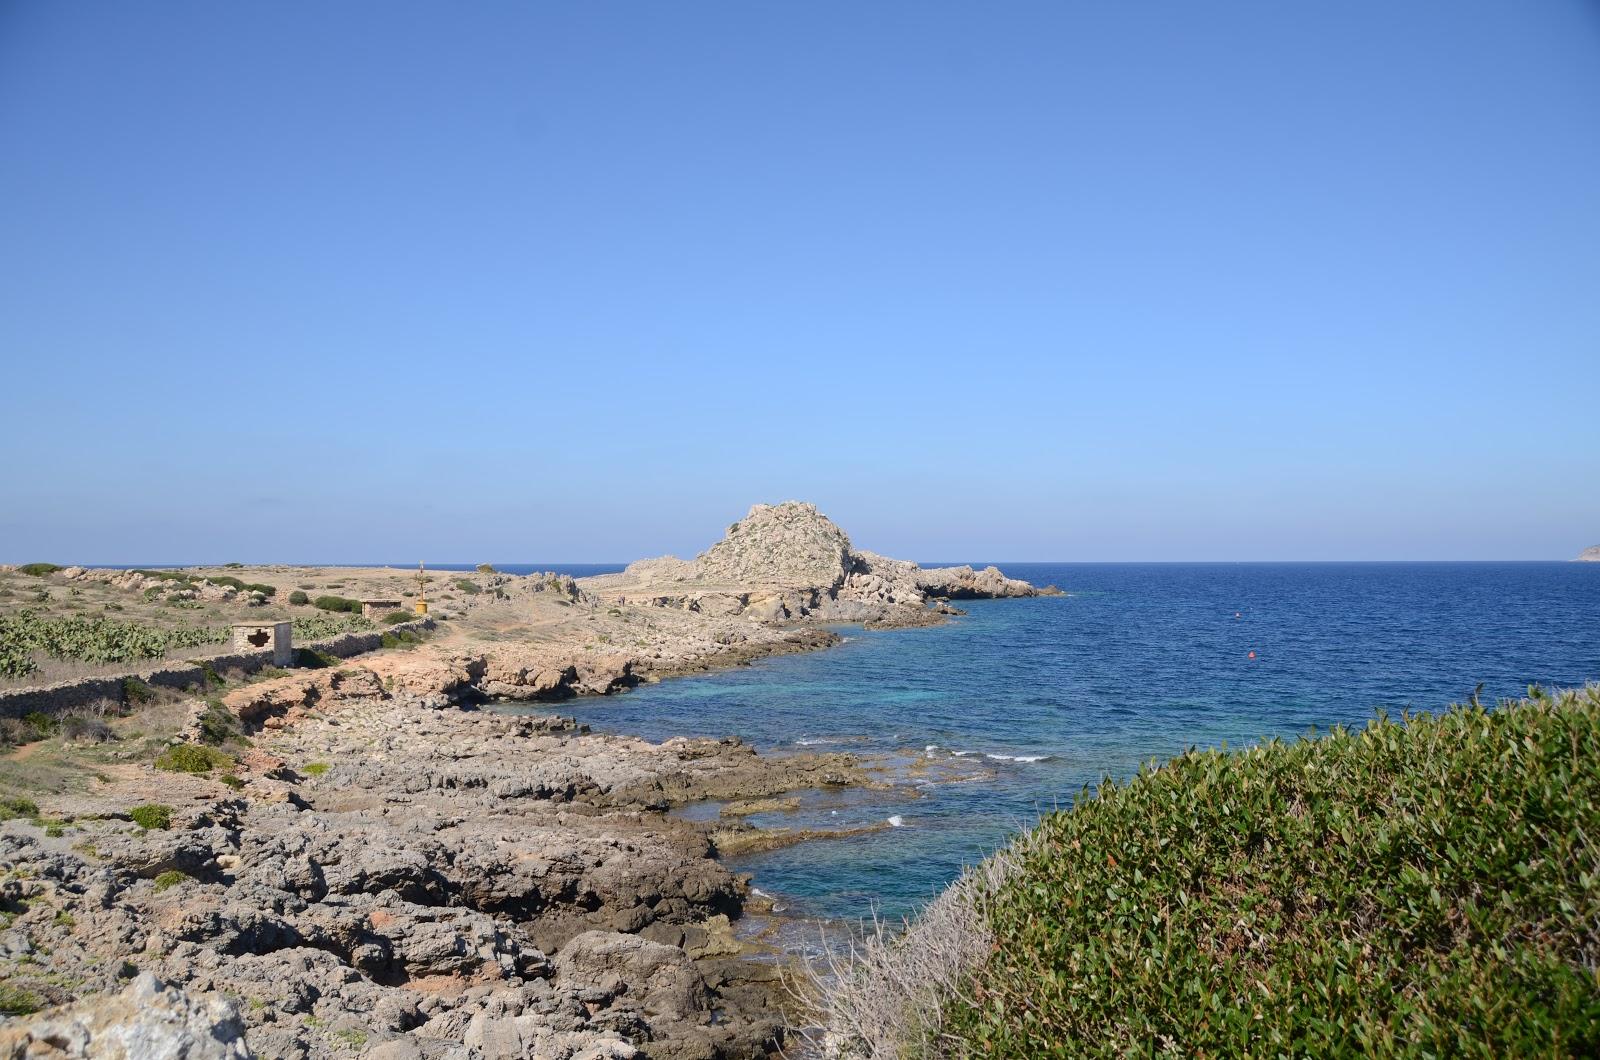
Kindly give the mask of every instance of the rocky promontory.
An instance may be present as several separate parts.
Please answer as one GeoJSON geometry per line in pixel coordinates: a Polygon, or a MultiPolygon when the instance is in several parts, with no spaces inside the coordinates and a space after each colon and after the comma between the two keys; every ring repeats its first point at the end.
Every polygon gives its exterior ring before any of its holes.
{"type": "Polygon", "coordinates": [[[1007,577],[994,566],[978,572],[969,567],[923,569],[912,563],[854,549],[846,533],[811,504],[791,501],[775,505],[756,504],[744,519],[731,525],[723,538],[691,562],[669,556],[635,563],[619,574],[584,580],[586,588],[606,599],[774,623],[808,620],[823,622],[866,622],[879,627],[930,624],[928,604],[933,599],[1025,597],[1057,592],[1007,577]]]}
{"type": "Polygon", "coordinates": [[[1583,562],[1600,562],[1600,545],[1596,545],[1585,549],[1575,558],[1576,561],[1583,562]]]}

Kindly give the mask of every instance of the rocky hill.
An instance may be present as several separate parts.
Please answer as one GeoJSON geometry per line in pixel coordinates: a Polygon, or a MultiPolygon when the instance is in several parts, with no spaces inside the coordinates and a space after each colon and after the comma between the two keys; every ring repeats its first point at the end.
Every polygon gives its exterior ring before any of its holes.
{"type": "Polygon", "coordinates": [[[1585,562],[1600,562],[1600,545],[1596,545],[1585,549],[1576,557],[1576,561],[1585,562]]]}
{"type": "Polygon", "coordinates": [[[923,569],[913,563],[856,550],[845,532],[811,503],[789,501],[774,505],[757,504],[718,541],[691,562],[669,557],[639,561],[620,574],[585,580],[585,588],[607,599],[773,622],[801,620],[866,622],[876,625],[915,625],[940,620],[927,606],[932,600],[1025,597],[1056,592],[1005,575],[993,566],[979,572],[970,567],[923,569]]]}

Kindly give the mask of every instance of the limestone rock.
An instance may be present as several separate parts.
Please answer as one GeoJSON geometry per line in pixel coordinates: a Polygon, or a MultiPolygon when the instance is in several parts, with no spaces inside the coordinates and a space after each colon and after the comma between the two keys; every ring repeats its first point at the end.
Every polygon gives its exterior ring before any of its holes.
{"type": "Polygon", "coordinates": [[[997,567],[991,566],[978,571],[969,566],[938,568],[918,571],[917,584],[930,595],[951,599],[970,599],[1036,596],[1040,592],[1027,581],[1007,578],[997,567]]]}
{"type": "Polygon", "coordinates": [[[244,1027],[232,1002],[216,994],[193,994],[163,985],[153,974],[142,973],[120,994],[92,999],[0,1025],[0,1056],[17,1060],[50,1057],[102,1060],[241,1060],[252,1055],[244,1041],[244,1027]]]}

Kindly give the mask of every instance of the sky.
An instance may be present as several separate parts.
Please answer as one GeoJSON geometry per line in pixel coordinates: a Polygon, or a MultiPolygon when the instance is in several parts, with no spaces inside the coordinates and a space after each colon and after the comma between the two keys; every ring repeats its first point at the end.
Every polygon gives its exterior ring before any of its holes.
{"type": "Polygon", "coordinates": [[[703,549],[754,502],[812,499],[866,549],[921,560],[1565,559],[1600,540],[1600,4],[1589,0],[935,3],[147,3],[0,1],[0,562],[610,562],[703,549]]]}

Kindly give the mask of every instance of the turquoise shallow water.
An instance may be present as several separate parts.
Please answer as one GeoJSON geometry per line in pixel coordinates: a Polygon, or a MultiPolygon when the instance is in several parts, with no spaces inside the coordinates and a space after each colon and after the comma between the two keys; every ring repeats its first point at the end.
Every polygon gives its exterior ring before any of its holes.
{"type": "Polygon", "coordinates": [[[908,912],[1042,811],[1071,803],[1084,786],[1193,746],[1233,745],[1365,722],[1375,709],[1434,709],[1467,696],[1482,682],[1485,696],[1519,695],[1529,684],[1570,685],[1600,678],[1600,563],[1390,563],[1386,564],[999,564],[1010,575],[1068,589],[1069,597],[965,603],[970,615],[938,628],[876,632],[846,629],[847,642],[831,651],[772,659],[738,670],[644,687],[620,698],[578,701],[563,708],[596,728],[662,739],[677,735],[742,736],[765,751],[834,749],[889,756],[907,782],[892,793],[813,793],[797,812],[754,817],[757,824],[835,827],[899,818],[903,825],[856,838],[814,842],[729,862],[801,914],[832,918],[908,912]],[[913,763],[932,768],[919,779],[913,763]]]}

